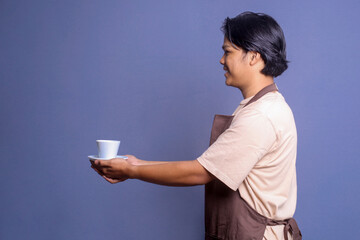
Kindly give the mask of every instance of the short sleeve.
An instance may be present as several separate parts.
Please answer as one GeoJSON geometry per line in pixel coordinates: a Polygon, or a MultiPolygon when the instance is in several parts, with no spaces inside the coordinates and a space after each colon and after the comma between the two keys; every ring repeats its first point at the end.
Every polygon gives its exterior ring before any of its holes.
{"type": "Polygon", "coordinates": [[[235,116],[229,128],[223,133],[219,137],[198,159],[199,163],[208,171],[233,190],[237,190],[240,185],[258,161],[266,154],[276,141],[276,134],[272,124],[268,117],[263,113],[251,110],[240,114],[242,116],[235,116]]]}

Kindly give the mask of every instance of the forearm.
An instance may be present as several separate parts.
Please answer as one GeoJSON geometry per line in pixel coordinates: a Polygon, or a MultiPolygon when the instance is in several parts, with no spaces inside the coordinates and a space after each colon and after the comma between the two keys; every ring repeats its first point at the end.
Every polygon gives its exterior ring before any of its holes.
{"type": "Polygon", "coordinates": [[[162,164],[167,163],[169,162],[163,161],[149,161],[137,159],[136,161],[131,164],[136,165],[149,165],[162,164]]]}
{"type": "Polygon", "coordinates": [[[155,162],[155,164],[134,165],[129,168],[129,177],[134,179],[138,179],[144,181],[157,184],[171,186],[189,186],[206,184],[212,180],[213,176],[204,169],[196,159],[192,161],[166,162],[155,162]]]}

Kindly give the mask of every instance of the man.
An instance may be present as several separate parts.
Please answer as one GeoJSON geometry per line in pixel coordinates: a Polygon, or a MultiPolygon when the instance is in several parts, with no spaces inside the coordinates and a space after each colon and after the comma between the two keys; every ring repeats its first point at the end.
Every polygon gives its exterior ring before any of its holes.
{"type": "Polygon", "coordinates": [[[205,221],[206,239],[301,239],[301,234],[292,216],[295,212],[297,188],[295,163],[296,159],[297,137],[296,128],[292,112],[274,83],[274,79],[287,69],[287,65],[284,34],[276,21],[268,15],[245,12],[234,18],[227,18],[223,24],[224,40],[223,46],[224,54],[220,61],[225,71],[226,85],[239,88],[244,98],[232,116],[215,116],[209,147],[197,160],[173,162],[153,162],[141,160],[128,154],[128,160],[116,159],[105,161],[96,160],[91,166],[110,183],[115,183],[129,179],[137,179],[157,184],[173,186],[188,186],[205,184],[205,221]]]}

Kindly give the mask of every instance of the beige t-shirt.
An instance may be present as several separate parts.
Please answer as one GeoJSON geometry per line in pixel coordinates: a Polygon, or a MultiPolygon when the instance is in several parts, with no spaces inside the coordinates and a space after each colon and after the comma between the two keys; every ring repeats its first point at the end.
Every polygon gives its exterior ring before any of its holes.
{"type": "MultiPolygon", "coordinates": [[[[271,219],[280,220],[291,218],[295,212],[297,195],[296,171],[297,135],[293,113],[282,95],[278,92],[271,92],[244,108],[245,105],[252,97],[243,100],[235,111],[233,120],[229,128],[197,159],[202,166],[233,190],[239,190],[242,197],[249,205],[259,213],[271,219]]],[[[264,239],[284,239],[283,225],[273,226],[267,226],[265,232],[264,239]]]]}

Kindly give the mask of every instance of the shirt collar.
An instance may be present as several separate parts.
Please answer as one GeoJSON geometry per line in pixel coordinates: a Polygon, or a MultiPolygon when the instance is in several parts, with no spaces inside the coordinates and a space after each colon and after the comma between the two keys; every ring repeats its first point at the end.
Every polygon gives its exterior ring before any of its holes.
{"type": "Polygon", "coordinates": [[[243,106],[247,104],[254,96],[250,96],[252,97],[249,97],[245,99],[244,99],[240,102],[240,106],[243,106]]]}

